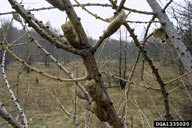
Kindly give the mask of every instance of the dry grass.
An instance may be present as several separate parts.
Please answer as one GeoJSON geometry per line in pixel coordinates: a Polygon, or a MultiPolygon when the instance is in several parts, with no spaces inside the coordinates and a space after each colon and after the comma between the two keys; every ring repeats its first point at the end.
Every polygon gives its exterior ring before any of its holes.
{"type": "MultiPolygon", "coordinates": [[[[75,126],[72,120],[66,116],[54,99],[47,91],[52,92],[62,103],[69,111],[74,113],[75,107],[75,98],[73,88],[72,89],[73,83],[66,83],[50,80],[37,74],[32,72],[28,74],[24,71],[22,66],[16,62],[15,62],[8,65],[7,75],[8,73],[8,79],[15,93],[16,93],[18,88],[18,96],[23,107],[27,115],[28,120],[30,128],[74,128],[75,126]],[[17,88],[16,83],[18,71],[22,71],[19,80],[19,85],[17,88]],[[38,83],[36,80],[38,77],[38,83]]],[[[128,111],[128,115],[129,125],[133,124],[133,128],[145,128],[149,127],[148,124],[153,128],[153,121],[161,119],[160,114],[163,118],[164,115],[163,102],[162,96],[160,91],[156,91],[148,89],[135,85],[131,87],[129,95],[128,111]],[[137,105],[134,103],[137,102],[137,105]]],[[[184,92],[179,89],[174,88],[180,86],[176,84],[170,84],[166,89],[170,90],[176,89],[175,90],[170,93],[170,102],[175,110],[171,109],[174,119],[179,119],[176,112],[179,112],[179,105],[183,104],[185,99],[183,93],[184,92]]],[[[158,84],[155,79],[148,65],[146,64],[144,73],[144,77],[145,81],[140,81],[141,69],[141,64],[139,64],[136,69],[136,71],[132,80],[138,84],[159,88],[158,84]]],[[[107,90],[117,110],[119,110],[119,116],[123,116],[123,107],[121,107],[124,100],[124,91],[118,87],[116,88],[108,88],[107,90]]],[[[18,113],[16,111],[8,93],[1,77],[0,78],[0,98],[9,112],[16,118],[18,117],[18,113]]],[[[165,81],[173,78],[179,75],[178,74],[173,67],[162,67],[157,62],[156,66],[160,68],[159,69],[160,73],[165,81]]],[[[52,74],[57,75],[62,77],[66,77],[64,73],[58,68],[55,65],[51,64],[49,68],[40,63],[35,63],[34,66],[52,74]]],[[[82,63],[78,62],[73,62],[67,66],[68,68],[76,73],[75,76],[83,76],[85,73],[82,63]]],[[[84,105],[86,105],[86,102],[79,99],[78,102],[78,107],[76,113],[78,114],[78,118],[83,127],[84,124],[84,116],[85,112],[84,105]]],[[[90,119],[91,124],[91,128],[101,127],[103,126],[98,125],[99,121],[92,113],[88,112],[86,114],[90,119]]],[[[115,67],[112,71],[109,65],[100,69],[112,73],[117,74],[117,70],[115,67]]],[[[9,128],[8,124],[0,118],[0,128],[9,128]]],[[[132,65],[128,65],[128,74],[130,73],[132,65]]],[[[118,86],[117,82],[114,82],[113,85],[118,86]]]]}

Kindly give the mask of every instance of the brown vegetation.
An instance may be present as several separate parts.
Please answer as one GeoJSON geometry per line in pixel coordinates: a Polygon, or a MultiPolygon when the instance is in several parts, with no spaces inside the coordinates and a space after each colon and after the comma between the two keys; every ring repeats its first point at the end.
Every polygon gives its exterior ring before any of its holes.
{"type": "MultiPolygon", "coordinates": [[[[29,73],[29,74],[24,71],[23,70],[20,76],[18,85],[16,87],[17,69],[23,69],[23,66],[16,62],[12,62],[12,63],[8,65],[7,71],[9,78],[10,83],[15,93],[18,88],[18,96],[26,113],[29,123],[29,127],[37,128],[41,127],[42,128],[55,128],[66,127],[73,128],[74,124],[70,118],[65,115],[60,106],[55,100],[48,92],[49,91],[54,94],[69,111],[75,113],[75,93],[73,90],[73,86],[76,86],[71,83],[63,83],[48,79],[37,74],[33,72],[29,73]],[[36,78],[39,78],[37,83],[36,78]]],[[[147,127],[149,125],[153,128],[153,120],[160,120],[163,116],[163,105],[161,93],[162,92],[142,87],[139,85],[144,85],[149,86],[155,88],[159,88],[159,87],[151,72],[151,71],[147,64],[144,73],[144,77],[145,81],[141,81],[138,77],[140,75],[141,67],[139,63],[134,74],[133,81],[137,83],[137,85],[132,85],[131,90],[129,96],[128,111],[128,115],[129,125],[133,125],[133,128],[143,127],[147,127]]],[[[171,102],[174,119],[178,119],[180,120],[177,114],[181,115],[180,111],[181,109],[181,105],[184,104],[185,97],[180,85],[176,84],[177,82],[167,86],[168,90],[170,93],[170,102],[171,102]]],[[[114,81],[111,88],[108,88],[107,90],[119,114],[123,116],[124,108],[121,107],[124,102],[124,90],[121,89],[117,81],[114,81]]],[[[90,126],[94,128],[98,127],[99,120],[95,116],[94,114],[86,109],[87,103],[81,99],[77,99],[77,110],[78,118],[82,126],[84,123],[85,113],[87,118],[90,118],[90,126]]],[[[9,95],[3,83],[1,77],[1,91],[0,96],[2,101],[11,114],[18,118],[16,111],[12,103],[9,95]]],[[[159,69],[160,73],[165,80],[169,80],[178,76],[178,72],[176,71],[174,67],[169,66],[165,67],[160,65],[157,62],[156,65],[159,69]]],[[[49,69],[41,63],[35,63],[33,66],[40,68],[52,74],[57,74],[59,77],[64,75],[55,65],[51,63],[49,69]]],[[[82,63],[76,62],[71,62],[67,67],[72,70],[75,70],[78,76],[84,73],[84,68],[82,63]]],[[[8,124],[0,118],[0,128],[8,128],[8,124]]],[[[117,69],[110,70],[108,66],[101,69],[106,72],[115,73],[117,69]]]]}

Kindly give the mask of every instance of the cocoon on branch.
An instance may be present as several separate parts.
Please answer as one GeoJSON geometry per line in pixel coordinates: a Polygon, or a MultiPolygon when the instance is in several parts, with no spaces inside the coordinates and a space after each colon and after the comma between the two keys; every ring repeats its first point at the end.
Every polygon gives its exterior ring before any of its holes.
{"type": "Polygon", "coordinates": [[[107,112],[104,107],[100,105],[95,102],[92,102],[91,107],[92,110],[99,119],[100,121],[104,121],[104,122],[109,120],[109,116],[108,116],[107,112]]]}
{"type": "Polygon", "coordinates": [[[12,16],[13,14],[13,19],[21,23],[22,23],[22,19],[21,18],[18,14],[19,13],[13,13],[12,16]]]}
{"type": "Polygon", "coordinates": [[[116,14],[113,18],[111,22],[107,28],[104,32],[104,33],[103,37],[106,38],[110,36],[117,31],[120,27],[126,20],[128,14],[124,13],[126,12],[122,10],[116,14]]]}
{"type": "Polygon", "coordinates": [[[22,20],[22,19],[18,13],[13,13],[12,15],[14,20],[18,22],[22,25],[23,29],[24,30],[25,30],[25,26],[22,20]]]}
{"type": "Polygon", "coordinates": [[[155,38],[159,38],[160,39],[164,42],[171,44],[171,41],[168,36],[163,27],[159,27],[161,28],[158,28],[153,31],[153,35],[155,38]]]}
{"type": "Polygon", "coordinates": [[[80,46],[80,40],[78,35],[75,29],[74,28],[73,24],[69,21],[65,23],[66,24],[61,25],[62,30],[64,34],[64,36],[67,40],[70,45],[75,48],[78,48],[79,50],[80,46]]]}

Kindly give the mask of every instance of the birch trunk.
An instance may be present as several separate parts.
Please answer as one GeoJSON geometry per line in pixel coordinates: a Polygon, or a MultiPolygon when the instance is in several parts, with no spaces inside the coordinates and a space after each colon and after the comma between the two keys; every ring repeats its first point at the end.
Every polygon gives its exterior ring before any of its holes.
{"type": "MultiPolygon", "coordinates": [[[[166,14],[166,13],[160,6],[156,0],[147,0],[148,3],[152,9],[155,14],[156,14],[158,19],[164,28],[169,38],[170,38],[173,45],[177,52],[177,53],[180,57],[182,63],[187,71],[191,71],[192,69],[192,57],[189,51],[186,47],[182,40],[181,36],[178,34],[176,30],[173,26],[173,25],[166,14]]],[[[192,74],[190,74],[188,75],[190,82],[192,82],[192,74]]]]}

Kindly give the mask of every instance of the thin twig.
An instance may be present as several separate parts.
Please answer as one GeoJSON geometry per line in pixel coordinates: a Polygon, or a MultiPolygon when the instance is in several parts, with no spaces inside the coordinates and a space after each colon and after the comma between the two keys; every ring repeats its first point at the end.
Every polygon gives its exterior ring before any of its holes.
{"type": "Polygon", "coordinates": [[[86,7],[77,0],[74,1],[77,3],[78,7],[79,6],[89,14],[93,16],[97,19],[102,20],[100,21],[110,22],[108,20],[101,17],[96,14],[93,13],[86,8],[84,8],[86,7]]]}
{"type": "Polygon", "coordinates": [[[137,37],[134,32],[132,28],[131,30],[131,27],[126,23],[124,23],[125,28],[126,27],[134,41],[135,45],[136,45],[143,55],[145,59],[148,63],[150,66],[152,70],[154,75],[155,75],[156,79],[160,86],[161,90],[164,100],[164,104],[166,115],[165,114],[166,120],[171,120],[172,117],[171,116],[169,105],[168,95],[167,91],[165,87],[165,84],[162,79],[159,73],[157,68],[155,66],[147,53],[148,52],[144,49],[143,45],[140,44],[138,39],[137,38],[137,37]]]}
{"type": "Polygon", "coordinates": [[[28,64],[14,53],[1,43],[0,44],[4,50],[5,50],[17,60],[24,65],[33,71],[39,74],[52,79],[55,80],[69,82],[73,82],[84,81],[89,77],[87,76],[86,76],[78,78],[72,79],[62,78],[54,76],[51,75],[37,69],[28,64]]]}
{"type": "Polygon", "coordinates": [[[99,54],[98,53],[98,57],[97,62],[99,68],[99,64],[102,54],[102,53],[108,41],[106,40],[102,46],[99,54]]]}
{"type": "Polygon", "coordinates": [[[165,11],[169,5],[174,1],[172,0],[170,0],[165,6],[163,9],[163,11],[165,11]]]}
{"type": "Polygon", "coordinates": [[[76,126],[76,128],[80,128],[80,124],[77,117],[66,109],[64,105],[63,107],[63,105],[57,97],[51,92],[47,90],[47,91],[56,101],[59,105],[60,107],[67,116],[71,119],[72,119],[76,126]]]}
{"type": "Polygon", "coordinates": [[[148,126],[147,127],[151,128],[149,121],[146,115],[143,110],[142,110],[138,104],[136,99],[132,99],[134,100],[131,100],[131,103],[136,106],[136,107],[141,114],[144,118],[148,126]]]}
{"type": "Polygon", "coordinates": [[[146,31],[144,35],[143,41],[144,39],[143,44],[145,47],[145,44],[149,38],[150,37],[153,35],[151,34],[148,36],[149,29],[151,26],[153,22],[156,18],[156,15],[154,15],[147,26],[146,31]]]}
{"type": "Polygon", "coordinates": [[[122,10],[120,9],[123,9],[124,5],[126,1],[127,0],[121,0],[121,1],[115,13],[117,13],[122,10]]]}
{"type": "Polygon", "coordinates": [[[169,84],[178,80],[190,74],[191,72],[192,74],[192,70],[187,72],[186,73],[175,78],[166,82],[164,82],[165,85],[169,84]]]}
{"type": "Polygon", "coordinates": [[[3,105],[0,100],[0,116],[15,128],[24,128],[24,126],[23,126],[16,121],[6,110],[4,107],[4,103],[3,105]]]}
{"type": "Polygon", "coordinates": [[[18,97],[17,99],[13,91],[12,90],[8,80],[7,77],[5,70],[5,61],[6,51],[3,52],[2,68],[2,72],[3,78],[9,92],[14,104],[15,104],[16,107],[19,112],[21,117],[22,125],[27,128],[28,128],[27,118],[26,117],[25,113],[22,108],[19,102],[19,101],[18,97]]]}
{"type": "MultiPolygon", "coordinates": [[[[30,32],[26,26],[26,30],[28,34],[27,35],[31,40],[32,38],[32,42],[39,48],[48,56],[50,57],[52,61],[56,63],[57,66],[69,76],[69,78],[74,79],[75,79],[73,73],[72,73],[60,63],[57,59],[44,48],[42,47],[38,41],[33,38],[30,32]]],[[[93,102],[92,101],[92,99],[88,92],[86,90],[84,86],[79,82],[75,82],[75,83],[83,93],[89,103],[93,102]]]]}
{"type": "Polygon", "coordinates": [[[157,90],[155,91],[160,91],[160,89],[158,88],[154,88],[150,86],[147,86],[135,83],[135,82],[122,78],[110,73],[105,72],[101,72],[102,74],[112,76],[110,77],[115,78],[121,80],[122,80],[129,83],[131,86],[133,84],[134,85],[148,89],[157,90]]]}
{"type": "Polygon", "coordinates": [[[47,40],[52,44],[56,46],[58,48],[64,49],[65,50],[69,52],[71,52],[75,54],[82,55],[82,54],[85,55],[82,52],[68,45],[67,46],[67,42],[65,38],[58,36],[58,34],[57,34],[48,28],[50,27],[45,25],[41,22],[43,21],[40,21],[31,14],[32,13],[23,8],[24,7],[20,5],[17,1],[13,0],[9,0],[9,1],[12,6],[17,12],[18,13],[20,14],[27,24],[28,22],[29,24],[29,26],[33,27],[43,38],[47,40]]]}
{"type": "Polygon", "coordinates": [[[192,94],[191,94],[189,89],[187,87],[183,80],[180,80],[185,89],[186,92],[189,97],[189,98],[191,101],[192,103],[192,94]]]}
{"type": "MultiPolygon", "coordinates": [[[[17,99],[14,93],[11,88],[11,87],[7,78],[7,75],[5,71],[6,65],[5,67],[6,61],[5,63],[6,59],[6,52],[4,49],[3,53],[2,62],[2,73],[4,81],[10,94],[11,98],[17,109],[19,113],[21,118],[22,126],[27,127],[25,128],[29,128],[28,127],[27,119],[25,113],[22,108],[19,102],[19,101],[18,97],[17,99]]],[[[8,42],[6,38],[7,34],[8,36],[8,32],[11,22],[12,24],[13,19],[11,19],[10,24],[8,26],[6,31],[4,32],[3,30],[3,37],[4,35],[3,40],[4,43],[5,41],[8,45],[8,42]]],[[[3,42],[0,42],[0,46],[2,43],[3,42]]]]}
{"type": "MultiPolygon", "coordinates": [[[[135,9],[124,7],[122,8],[128,11],[130,11],[136,13],[148,15],[154,15],[154,13],[153,12],[149,12],[135,9]]],[[[92,6],[97,7],[95,6],[102,7],[112,7],[112,5],[107,4],[93,3],[88,3],[84,4],[80,4],[85,7],[88,6],[92,6]]],[[[26,11],[34,12],[32,11],[37,11],[48,10],[57,9],[57,8],[50,6],[52,7],[45,7],[37,8],[29,9],[26,11]]],[[[0,13],[0,15],[6,15],[16,13],[15,11],[10,11],[12,12],[6,12],[0,13]]],[[[79,5],[75,4],[74,3],[73,7],[79,7],[79,5]]]]}
{"type": "Polygon", "coordinates": [[[104,62],[103,63],[103,64],[98,67],[101,68],[102,67],[109,62],[111,58],[117,54],[119,54],[121,52],[125,51],[125,50],[133,48],[134,45],[133,45],[129,47],[127,47],[125,48],[116,52],[111,54],[103,59],[103,60],[107,60],[104,62]]]}
{"type": "Polygon", "coordinates": [[[8,44],[8,47],[12,48],[13,47],[22,46],[28,44],[32,43],[30,42],[32,41],[28,41],[21,43],[13,44],[9,45],[11,44],[8,44]]]}
{"type": "Polygon", "coordinates": [[[70,114],[72,113],[68,111],[65,107],[64,105],[63,107],[63,105],[60,101],[53,93],[48,90],[46,90],[48,93],[49,94],[55,99],[59,106],[62,110],[69,118],[73,120],[74,119],[74,115],[72,114],[70,114]]]}
{"type": "Polygon", "coordinates": [[[91,47],[88,42],[87,36],[81,23],[79,18],[76,13],[71,2],[69,1],[71,0],[64,0],[57,2],[53,0],[46,0],[55,7],[58,7],[59,9],[62,8],[61,10],[63,11],[64,9],[67,15],[70,20],[70,21],[73,25],[73,26],[79,37],[81,44],[85,45],[87,47],[91,47]]]}
{"type": "Polygon", "coordinates": [[[152,94],[151,96],[150,90],[147,90],[148,94],[153,105],[160,118],[160,120],[163,120],[163,116],[162,115],[159,111],[155,102],[153,99],[152,94]]]}
{"type": "MultiPolygon", "coordinates": [[[[131,23],[142,24],[155,23],[159,23],[159,21],[134,21],[128,20],[125,22],[131,23]]],[[[147,30],[147,29],[146,28],[146,30],[147,30]]]]}
{"type": "Polygon", "coordinates": [[[185,121],[184,120],[183,118],[172,105],[171,103],[170,106],[173,111],[174,111],[179,118],[179,120],[185,121]]]}

